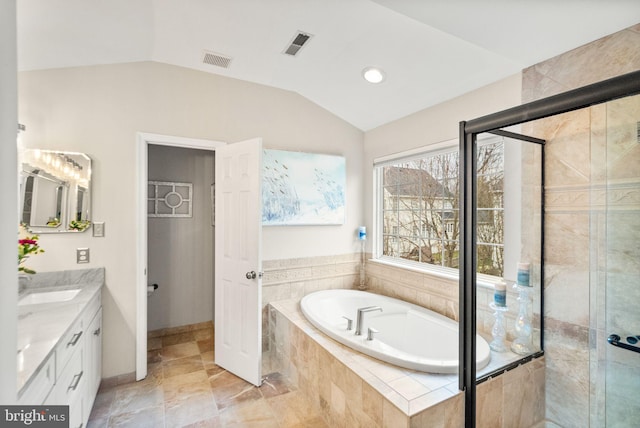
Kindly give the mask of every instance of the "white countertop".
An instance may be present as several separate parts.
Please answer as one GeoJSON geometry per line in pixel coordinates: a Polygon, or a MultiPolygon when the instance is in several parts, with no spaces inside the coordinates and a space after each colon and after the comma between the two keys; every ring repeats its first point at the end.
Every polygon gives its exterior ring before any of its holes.
{"type": "Polygon", "coordinates": [[[54,350],[58,342],[64,335],[91,301],[100,293],[104,280],[100,281],[85,282],[47,287],[40,286],[36,289],[28,290],[25,295],[34,292],[55,291],[69,289],[82,289],[73,299],[62,302],[35,304],[19,306],[18,312],[17,351],[17,385],[20,396],[31,380],[54,350]]]}

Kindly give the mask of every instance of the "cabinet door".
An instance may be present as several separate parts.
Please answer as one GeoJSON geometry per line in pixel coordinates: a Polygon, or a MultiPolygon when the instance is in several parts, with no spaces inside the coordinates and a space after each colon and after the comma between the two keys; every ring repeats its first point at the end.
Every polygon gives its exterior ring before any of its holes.
{"type": "Polygon", "coordinates": [[[88,408],[91,409],[101,381],[102,343],[102,308],[100,308],[95,315],[86,330],[87,336],[85,344],[86,348],[85,357],[85,366],[87,369],[87,388],[88,408]]]}
{"type": "Polygon", "coordinates": [[[86,388],[85,370],[83,366],[84,362],[84,350],[82,346],[73,352],[67,364],[60,374],[53,389],[44,403],[46,405],[69,405],[70,428],[78,428],[83,422],[84,417],[83,406],[83,399],[86,388]]]}

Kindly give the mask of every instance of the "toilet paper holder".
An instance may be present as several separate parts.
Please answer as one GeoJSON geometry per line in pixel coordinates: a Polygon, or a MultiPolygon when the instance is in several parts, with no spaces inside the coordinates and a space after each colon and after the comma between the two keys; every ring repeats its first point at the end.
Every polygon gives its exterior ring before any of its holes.
{"type": "Polygon", "coordinates": [[[147,285],[147,294],[148,298],[153,292],[155,292],[158,288],[159,287],[157,283],[155,283],[151,285],[147,285]]]}

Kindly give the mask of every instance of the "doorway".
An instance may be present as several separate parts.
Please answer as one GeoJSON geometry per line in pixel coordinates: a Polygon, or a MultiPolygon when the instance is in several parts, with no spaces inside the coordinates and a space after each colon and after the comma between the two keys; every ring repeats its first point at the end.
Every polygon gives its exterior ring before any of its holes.
{"type": "Polygon", "coordinates": [[[148,226],[147,250],[148,282],[153,285],[148,292],[148,331],[171,329],[212,321],[214,316],[214,235],[212,189],[214,182],[214,151],[150,144],[148,148],[148,226]]]}
{"type": "MultiPolygon", "coordinates": [[[[148,309],[147,286],[149,282],[147,267],[148,253],[147,243],[148,229],[148,194],[149,168],[149,146],[165,146],[173,148],[196,149],[211,152],[227,144],[221,142],[143,133],[139,133],[137,137],[137,218],[138,230],[136,255],[137,259],[136,290],[136,380],[143,380],[147,375],[147,342],[148,320],[148,309]]],[[[213,298],[210,303],[213,312],[213,298]]],[[[170,202],[169,205],[175,205],[177,202],[170,202]]]]}

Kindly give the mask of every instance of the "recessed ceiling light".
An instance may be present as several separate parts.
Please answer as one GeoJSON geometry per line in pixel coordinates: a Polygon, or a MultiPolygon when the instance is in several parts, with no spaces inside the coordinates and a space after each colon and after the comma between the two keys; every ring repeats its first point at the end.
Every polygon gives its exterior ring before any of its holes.
{"type": "Polygon", "coordinates": [[[386,76],[384,72],[380,69],[376,67],[366,67],[362,72],[364,79],[369,82],[375,84],[380,83],[385,80],[386,76]]]}

